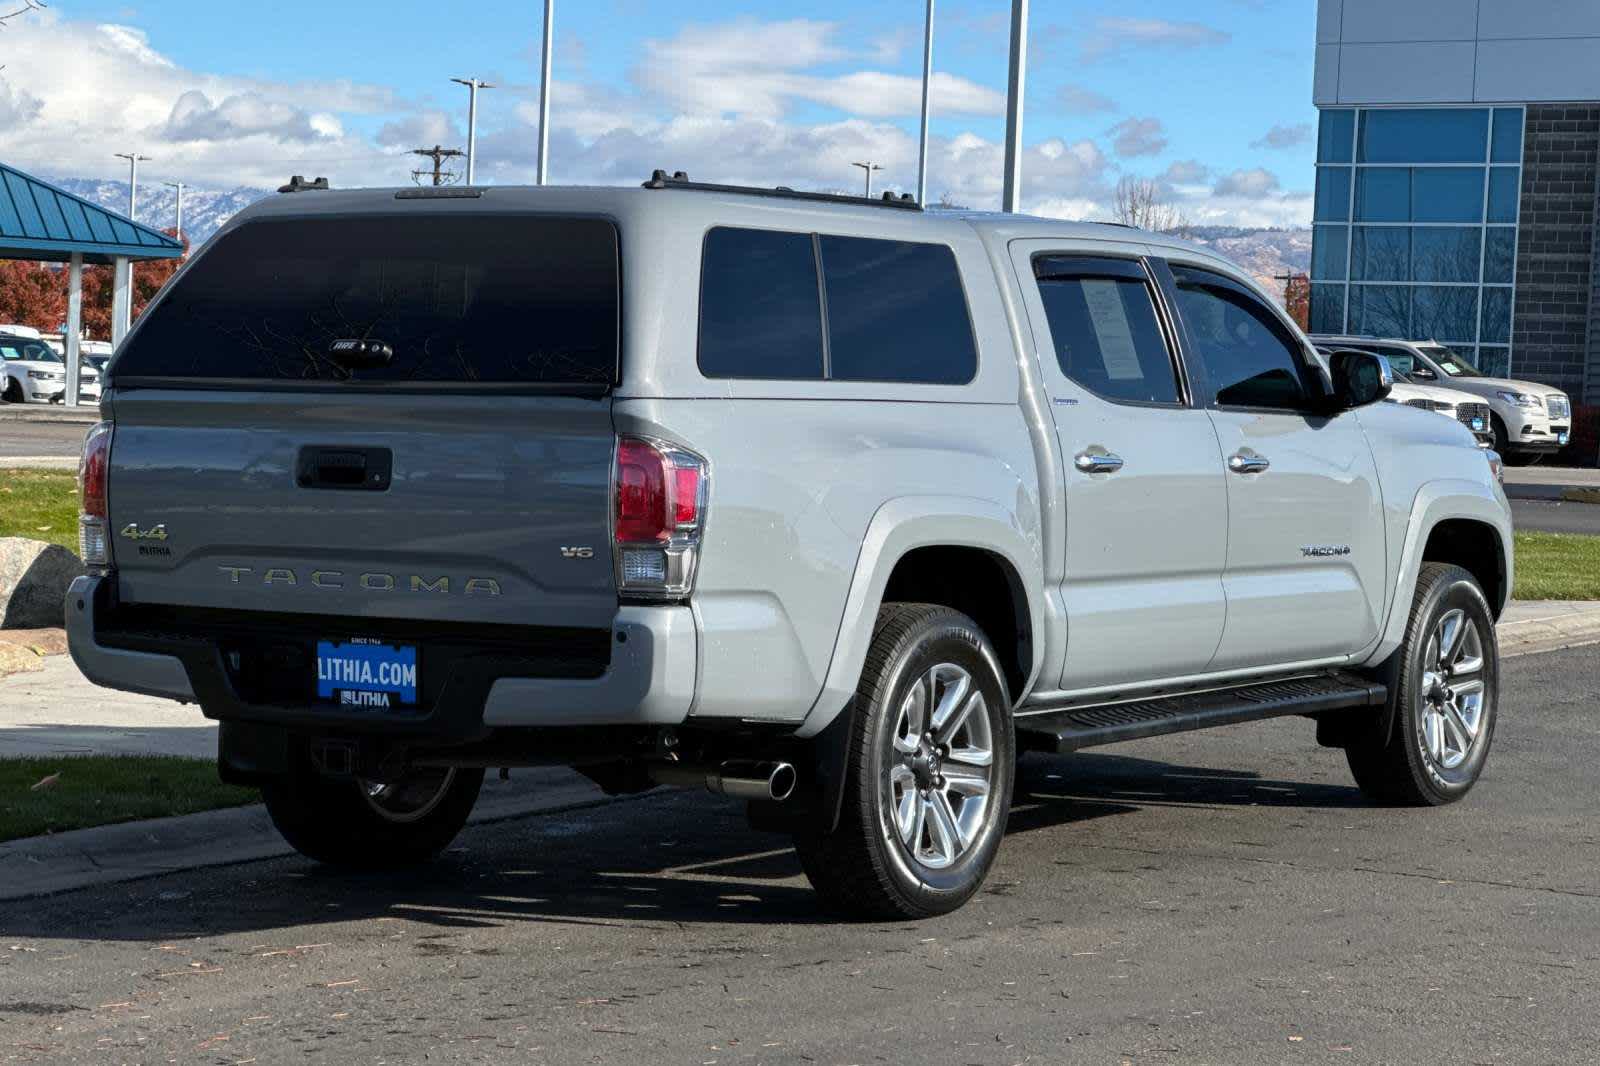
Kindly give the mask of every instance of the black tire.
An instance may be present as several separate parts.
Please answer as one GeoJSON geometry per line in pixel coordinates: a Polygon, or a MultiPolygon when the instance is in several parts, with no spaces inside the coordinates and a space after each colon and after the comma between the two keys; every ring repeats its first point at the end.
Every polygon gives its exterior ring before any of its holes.
{"type": "Polygon", "coordinates": [[[318,773],[307,758],[300,759],[292,773],[262,786],[263,799],[274,824],[288,843],[304,856],[331,866],[359,870],[383,869],[417,865],[430,861],[446,848],[465,824],[478,796],[484,773],[483,769],[457,769],[446,771],[416,771],[390,786],[392,798],[376,800],[369,795],[369,785],[355,779],[326,777],[318,773]],[[385,805],[395,808],[393,813],[385,813],[385,805]]]}
{"type": "Polygon", "coordinates": [[[9,403],[25,403],[25,397],[22,388],[17,380],[8,378],[6,384],[3,395],[3,399],[9,403]]]}
{"type": "Polygon", "coordinates": [[[1498,707],[1498,649],[1492,611],[1476,579],[1462,567],[1426,562],[1421,569],[1389,699],[1394,724],[1385,736],[1374,731],[1358,737],[1345,748],[1350,768],[1365,797],[1387,805],[1434,806],[1455,802],[1467,794],[1480,776],[1490,749],[1498,707]],[[1455,668],[1450,674],[1438,670],[1435,642],[1444,621],[1457,612],[1474,627],[1470,636],[1465,629],[1454,642],[1455,668]],[[1462,668],[1471,663],[1461,658],[1475,635],[1481,666],[1475,673],[1462,668]],[[1482,688],[1475,719],[1466,709],[1472,697],[1463,693],[1477,684],[1482,688]],[[1452,719],[1441,700],[1450,693],[1449,706],[1461,708],[1452,719]],[[1437,732],[1439,751],[1430,737],[1430,731],[1437,732]],[[1470,743],[1455,742],[1470,733],[1470,743]]]}
{"type": "Polygon", "coordinates": [[[946,607],[922,604],[888,604],[881,610],[856,696],[847,710],[851,727],[840,822],[831,833],[814,826],[796,831],[795,840],[802,867],[828,909],[860,917],[913,919],[951,912],[965,903],[981,886],[1004,835],[1015,775],[1015,742],[1006,681],[986,636],[970,618],[946,607]],[[986,802],[968,809],[974,773],[986,744],[988,755],[986,802]],[[955,693],[949,704],[965,706],[974,691],[983,697],[965,714],[946,717],[947,730],[933,728],[944,696],[955,693]],[[919,703],[926,736],[914,754],[903,749],[920,730],[908,708],[919,703]],[[915,691],[933,694],[924,702],[910,699],[915,691]],[[960,696],[962,672],[967,676],[966,696],[960,696]]]}

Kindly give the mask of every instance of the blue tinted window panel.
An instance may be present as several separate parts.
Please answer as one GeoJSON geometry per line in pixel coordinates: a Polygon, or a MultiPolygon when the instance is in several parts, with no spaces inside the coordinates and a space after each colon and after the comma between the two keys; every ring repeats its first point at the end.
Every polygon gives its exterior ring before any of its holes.
{"type": "Polygon", "coordinates": [[[1487,155],[1488,109],[1375,109],[1362,112],[1358,161],[1372,163],[1428,163],[1483,162],[1487,155]]]}
{"type": "Polygon", "coordinates": [[[1480,246],[1482,230],[1477,227],[1419,228],[1412,230],[1412,280],[1423,282],[1477,282],[1479,277],[1480,246]]]}
{"type": "Polygon", "coordinates": [[[1318,163],[1350,163],[1352,159],[1355,118],[1353,109],[1322,110],[1319,121],[1318,163]]]}
{"type": "Polygon", "coordinates": [[[1478,289],[1469,287],[1441,287],[1420,286],[1413,288],[1412,317],[1413,339],[1431,339],[1443,342],[1474,342],[1477,336],[1478,289]]]}
{"type": "Polygon", "coordinates": [[[1352,332],[1386,338],[1410,339],[1412,335],[1411,326],[1411,302],[1412,286],[1352,285],[1351,290],[1350,320],[1352,332]]]}
{"type": "Polygon", "coordinates": [[[1410,222],[1411,196],[1411,171],[1407,168],[1368,168],[1358,173],[1355,203],[1355,217],[1357,221],[1384,222],[1410,222]]]}
{"type": "Polygon", "coordinates": [[[1313,284],[1311,288],[1309,320],[1310,331],[1314,333],[1344,333],[1345,286],[1338,284],[1313,284]]]}
{"type": "Polygon", "coordinates": [[[1488,227],[1485,231],[1485,241],[1483,279],[1485,283],[1512,283],[1514,279],[1516,239],[1516,229],[1508,227],[1488,227]]]}
{"type": "Polygon", "coordinates": [[[1479,347],[1474,366],[1487,377],[1510,377],[1510,348],[1493,346],[1479,347]]]}
{"type": "Polygon", "coordinates": [[[1485,287],[1482,291],[1482,303],[1483,311],[1481,341],[1485,343],[1498,344],[1508,344],[1510,340],[1513,300],[1513,292],[1511,288],[1485,287]]]}
{"type": "Polygon", "coordinates": [[[1411,228],[1396,226],[1379,227],[1356,227],[1353,244],[1352,276],[1355,280],[1374,281],[1405,281],[1411,278],[1411,228]]]}
{"type": "Polygon", "coordinates": [[[1347,221],[1349,217],[1351,169],[1347,167],[1319,167],[1317,174],[1314,213],[1314,221],[1347,221]]]}
{"type": "Polygon", "coordinates": [[[1517,220],[1518,200],[1520,193],[1520,169],[1512,167],[1496,167],[1491,169],[1490,176],[1488,207],[1488,221],[1492,223],[1513,223],[1517,220]]]}
{"type": "Polygon", "coordinates": [[[1349,240],[1349,227],[1342,225],[1319,225],[1314,229],[1311,269],[1312,280],[1345,280],[1347,271],[1349,240]]]}
{"type": "Polygon", "coordinates": [[[1494,110],[1493,133],[1491,148],[1491,161],[1497,163],[1520,163],[1523,140],[1523,113],[1521,108],[1498,108],[1494,110]]]}
{"type": "Polygon", "coordinates": [[[1412,220],[1420,222],[1481,222],[1483,218],[1484,168],[1449,168],[1419,168],[1412,171],[1412,220]]]}

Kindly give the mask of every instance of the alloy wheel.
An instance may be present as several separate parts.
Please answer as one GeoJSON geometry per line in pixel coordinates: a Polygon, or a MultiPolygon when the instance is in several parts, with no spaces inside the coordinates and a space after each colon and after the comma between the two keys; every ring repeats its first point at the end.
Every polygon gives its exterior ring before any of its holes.
{"type": "Polygon", "coordinates": [[[1486,698],[1484,642],[1477,623],[1462,609],[1448,610],[1435,624],[1424,653],[1424,665],[1419,694],[1420,712],[1418,723],[1423,749],[1430,761],[1441,770],[1452,771],[1465,764],[1483,739],[1487,708],[1486,698]]]}
{"type": "Polygon", "coordinates": [[[890,806],[890,824],[911,857],[924,868],[935,870],[951,867],[975,845],[990,805],[994,768],[994,738],[987,701],[967,670],[954,664],[941,662],[925,672],[908,690],[899,707],[887,763],[885,797],[890,806]]]}

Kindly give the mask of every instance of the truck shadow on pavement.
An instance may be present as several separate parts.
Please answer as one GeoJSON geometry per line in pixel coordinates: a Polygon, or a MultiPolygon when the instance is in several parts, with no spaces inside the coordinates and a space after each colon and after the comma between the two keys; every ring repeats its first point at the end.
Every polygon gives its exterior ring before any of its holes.
{"type": "MultiPolygon", "coordinates": [[[[636,799],[471,826],[438,862],[424,869],[356,874],[321,867],[296,857],[181,873],[8,905],[0,915],[0,934],[8,936],[70,936],[76,939],[150,940],[287,930],[299,942],[315,941],[319,923],[402,921],[462,932],[524,924],[575,925],[671,931],[683,923],[832,924],[840,920],[818,908],[787,837],[750,830],[740,806],[698,793],[658,793],[636,799]]],[[[1323,808],[1360,806],[1354,787],[1265,779],[1252,772],[1217,770],[1107,754],[1032,756],[1022,761],[1009,835],[1056,829],[1157,805],[1206,806],[1247,804],[1323,808]]]]}

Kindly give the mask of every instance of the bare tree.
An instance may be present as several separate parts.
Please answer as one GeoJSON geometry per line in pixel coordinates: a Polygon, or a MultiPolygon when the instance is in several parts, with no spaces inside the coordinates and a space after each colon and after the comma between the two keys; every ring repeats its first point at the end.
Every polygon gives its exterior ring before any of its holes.
{"type": "Polygon", "coordinates": [[[1161,185],[1153,179],[1134,177],[1130,175],[1120,179],[1115,190],[1114,217],[1117,222],[1150,231],[1168,233],[1188,229],[1189,223],[1179,209],[1168,201],[1161,185]]]}
{"type": "MultiPolygon", "coordinates": [[[[41,0],[20,0],[22,6],[6,11],[0,12],[0,29],[4,29],[8,22],[31,11],[41,10],[49,6],[41,0]]],[[[4,64],[0,64],[0,70],[4,70],[4,64]]],[[[19,0],[11,0],[11,3],[15,3],[19,0]]]]}

